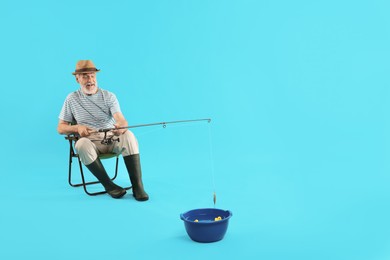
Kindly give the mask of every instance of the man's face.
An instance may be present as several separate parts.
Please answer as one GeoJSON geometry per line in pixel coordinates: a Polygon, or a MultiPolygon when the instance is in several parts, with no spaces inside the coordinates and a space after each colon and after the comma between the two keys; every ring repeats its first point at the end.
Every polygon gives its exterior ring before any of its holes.
{"type": "Polygon", "coordinates": [[[96,93],[97,88],[97,84],[96,73],[94,72],[90,73],[80,74],[76,74],[76,80],[80,85],[84,93],[88,94],[92,94],[96,93]]]}

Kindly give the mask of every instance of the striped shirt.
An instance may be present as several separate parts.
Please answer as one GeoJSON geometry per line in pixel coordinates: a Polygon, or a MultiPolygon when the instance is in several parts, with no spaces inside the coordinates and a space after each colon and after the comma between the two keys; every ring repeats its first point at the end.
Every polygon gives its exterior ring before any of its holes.
{"type": "Polygon", "coordinates": [[[115,122],[113,115],[118,112],[121,112],[118,100],[114,94],[108,91],[99,88],[97,93],[92,95],[86,95],[80,89],[69,94],[66,99],[58,118],[69,123],[74,122],[78,124],[87,126],[95,130],[103,128],[113,128],[115,122]]]}

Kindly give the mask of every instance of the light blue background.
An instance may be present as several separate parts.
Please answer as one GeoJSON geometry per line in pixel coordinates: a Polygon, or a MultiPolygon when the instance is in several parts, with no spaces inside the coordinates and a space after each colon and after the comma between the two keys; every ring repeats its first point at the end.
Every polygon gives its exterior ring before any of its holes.
{"type": "MultiPolygon", "coordinates": [[[[16,1],[4,0],[0,3],[1,111],[2,116],[0,250],[0,259],[136,259],[312,259],[352,259],[381,260],[390,258],[389,161],[389,90],[390,3],[384,0],[356,1],[252,1],[248,0],[138,1],[16,1]],[[118,201],[105,196],[91,197],[67,185],[67,143],[56,131],[59,112],[66,95],[79,87],[71,74],[78,59],[92,59],[101,71],[98,75],[99,85],[117,94],[123,111],[130,124],[211,117],[212,123],[138,129],[133,131],[140,140],[145,185],[152,199],[145,203],[137,203],[129,196],[118,201]],[[178,214],[194,208],[212,207],[213,168],[218,207],[234,212],[226,237],[218,243],[201,244],[190,241],[178,214]],[[209,145],[209,127],[212,135],[212,157],[209,145]]],[[[123,162],[118,183],[127,184],[123,162]]],[[[108,171],[112,171],[113,162],[106,162],[108,171]]]]}

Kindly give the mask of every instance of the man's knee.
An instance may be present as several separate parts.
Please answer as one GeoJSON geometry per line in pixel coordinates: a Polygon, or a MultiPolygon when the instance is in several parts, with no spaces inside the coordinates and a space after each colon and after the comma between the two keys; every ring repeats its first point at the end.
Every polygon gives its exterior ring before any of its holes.
{"type": "Polygon", "coordinates": [[[138,144],[137,140],[135,136],[132,132],[128,130],[129,131],[126,131],[123,135],[124,140],[129,143],[133,145],[139,146],[138,145],[138,144]]]}
{"type": "Polygon", "coordinates": [[[134,154],[138,154],[139,152],[138,142],[135,136],[132,132],[128,130],[122,136],[122,155],[125,156],[134,154]]]}
{"type": "Polygon", "coordinates": [[[76,150],[79,155],[79,157],[83,164],[88,165],[95,161],[97,159],[98,155],[94,146],[92,142],[87,138],[81,138],[76,142],[75,147],[76,150]]]}
{"type": "Polygon", "coordinates": [[[79,152],[89,148],[92,146],[91,141],[88,139],[83,137],[78,140],[77,141],[75,145],[75,149],[79,152]]]}

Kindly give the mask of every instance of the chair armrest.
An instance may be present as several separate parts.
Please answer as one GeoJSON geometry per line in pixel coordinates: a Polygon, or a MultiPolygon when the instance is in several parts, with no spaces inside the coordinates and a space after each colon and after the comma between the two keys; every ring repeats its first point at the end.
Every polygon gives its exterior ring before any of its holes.
{"type": "Polygon", "coordinates": [[[79,138],[79,136],[74,134],[70,134],[66,136],[65,135],[65,139],[71,141],[77,141],[79,138]]]}

